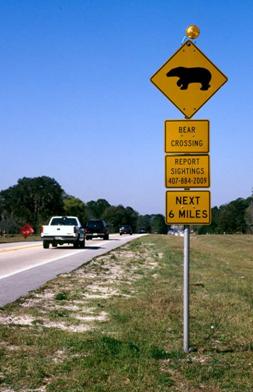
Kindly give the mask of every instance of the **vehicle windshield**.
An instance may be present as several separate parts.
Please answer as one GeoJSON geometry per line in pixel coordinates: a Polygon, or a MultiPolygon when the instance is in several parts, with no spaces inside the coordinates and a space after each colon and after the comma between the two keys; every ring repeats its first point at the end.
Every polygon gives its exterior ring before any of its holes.
{"type": "Polygon", "coordinates": [[[92,229],[103,229],[103,223],[100,221],[89,221],[87,224],[87,228],[92,229]]]}
{"type": "Polygon", "coordinates": [[[61,217],[57,218],[53,218],[51,222],[51,225],[59,225],[72,226],[76,226],[77,224],[77,222],[75,218],[61,217]]]}

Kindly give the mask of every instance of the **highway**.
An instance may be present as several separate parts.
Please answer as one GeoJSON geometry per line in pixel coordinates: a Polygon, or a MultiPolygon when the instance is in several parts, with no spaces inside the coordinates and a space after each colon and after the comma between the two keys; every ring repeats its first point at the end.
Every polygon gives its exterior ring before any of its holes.
{"type": "Polygon", "coordinates": [[[111,234],[109,240],[95,239],[86,241],[85,249],[74,249],[73,246],[59,246],[56,248],[43,249],[42,242],[22,242],[16,243],[0,244],[0,306],[4,306],[8,303],[12,302],[30,291],[38,288],[45,283],[62,273],[69,272],[88,262],[93,258],[103,254],[128,242],[143,235],[141,234],[125,235],[121,236],[118,234],[111,234]]]}

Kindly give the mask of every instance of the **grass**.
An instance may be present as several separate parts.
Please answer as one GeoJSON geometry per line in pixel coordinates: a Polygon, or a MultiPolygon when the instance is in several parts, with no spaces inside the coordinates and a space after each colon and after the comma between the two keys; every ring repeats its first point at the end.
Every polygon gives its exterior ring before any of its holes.
{"type": "Polygon", "coordinates": [[[8,234],[0,236],[0,243],[10,243],[14,242],[37,241],[41,240],[40,235],[33,235],[29,236],[26,238],[20,234],[8,234]]]}
{"type": "Polygon", "coordinates": [[[253,340],[252,336],[253,308],[252,268],[253,254],[252,236],[243,235],[191,236],[191,273],[190,340],[192,351],[188,354],[182,353],[182,282],[183,238],[158,235],[150,235],[134,241],[97,259],[69,274],[63,274],[40,289],[0,310],[0,391],[75,392],[147,392],[180,391],[184,392],[253,391],[253,340]]]}

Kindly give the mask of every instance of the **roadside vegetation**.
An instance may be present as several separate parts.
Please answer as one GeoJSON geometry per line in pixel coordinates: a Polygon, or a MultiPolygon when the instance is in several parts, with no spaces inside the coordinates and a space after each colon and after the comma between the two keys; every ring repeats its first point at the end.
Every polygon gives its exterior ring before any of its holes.
{"type": "Polygon", "coordinates": [[[21,242],[36,241],[41,240],[40,235],[32,235],[26,238],[24,238],[24,236],[20,234],[7,234],[3,235],[0,235],[0,244],[3,243],[8,243],[21,242]]]}
{"type": "Polygon", "coordinates": [[[91,200],[86,203],[78,198],[67,194],[55,179],[45,176],[29,178],[26,177],[19,179],[16,185],[12,186],[5,190],[0,191],[0,237],[7,234],[18,234],[22,226],[26,224],[31,225],[35,233],[39,234],[40,228],[43,224],[47,224],[52,215],[68,215],[77,216],[82,224],[85,225],[88,219],[104,219],[109,224],[110,232],[118,232],[120,226],[127,224],[131,226],[134,232],[142,231],[161,234],[167,233],[167,226],[164,220],[164,216],[160,214],[151,214],[141,215],[130,206],[125,207],[122,205],[113,206],[106,199],[91,200]]]}
{"type": "Polygon", "coordinates": [[[187,354],[182,353],[182,280],[183,238],[173,236],[150,235],[136,240],[105,255],[95,258],[88,264],[70,273],[61,275],[41,288],[0,310],[0,392],[43,392],[48,391],[59,392],[148,392],[179,391],[186,392],[252,391],[253,381],[253,342],[252,338],[253,306],[252,270],[253,254],[252,235],[208,235],[191,237],[191,352],[187,354]]]}
{"type": "MultiPolygon", "coordinates": [[[[111,232],[118,232],[120,226],[125,225],[130,225],[134,232],[144,232],[151,233],[166,234],[169,227],[165,224],[165,220],[163,214],[151,214],[141,215],[130,206],[126,207],[120,204],[116,206],[112,205],[105,199],[92,200],[85,202],[76,197],[67,194],[55,179],[45,176],[30,178],[25,177],[18,180],[17,184],[4,190],[0,191],[0,237],[4,234],[18,234],[22,226],[29,223],[38,235],[42,224],[47,224],[52,215],[70,215],[77,216],[82,224],[85,225],[88,219],[104,219],[108,223],[111,232]]],[[[194,229],[198,234],[204,234],[208,233],[217,234],[253,233],[253,195],[246,198],[239,198],[219,207],[216,206],[212,208],[212,224],[203,226],[195,226],[194,229]]]]}

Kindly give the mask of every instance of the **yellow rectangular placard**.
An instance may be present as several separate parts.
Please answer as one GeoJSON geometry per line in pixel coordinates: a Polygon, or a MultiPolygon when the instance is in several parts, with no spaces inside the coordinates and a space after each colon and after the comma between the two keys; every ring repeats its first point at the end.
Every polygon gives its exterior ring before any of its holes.
{"type": "Polygon", "coordinates": [[[165,153],[209,153],[209,120],[165,120],[165,153]]]}
{"type": "Polygon", "coordinates": [[[166,191],[166,224],[172,224],[199,225],[210,224],[211,222],[210,191],[166,191]]]}
{"type": "Polygon", "coordinates": [[[168,188],[206,188],[210,187],[210,170],[209,155],[166,155],[165,158],[165,186],[168,188]]]}

